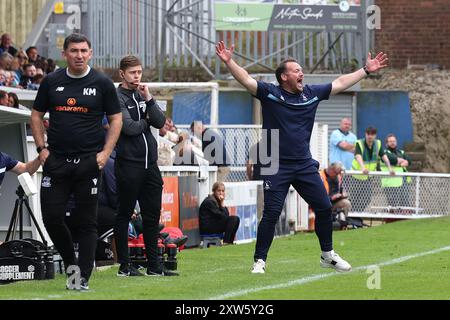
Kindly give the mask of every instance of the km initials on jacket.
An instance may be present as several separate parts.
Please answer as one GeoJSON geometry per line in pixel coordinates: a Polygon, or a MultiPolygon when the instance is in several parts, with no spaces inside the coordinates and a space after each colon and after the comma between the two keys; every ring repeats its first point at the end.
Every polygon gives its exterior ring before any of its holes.
{"type": "Polygon", "coordinates": [[[85,88],[83,92],[83,95],[86,96],[96,96],[96,89],[94,88],[85,88]]]}

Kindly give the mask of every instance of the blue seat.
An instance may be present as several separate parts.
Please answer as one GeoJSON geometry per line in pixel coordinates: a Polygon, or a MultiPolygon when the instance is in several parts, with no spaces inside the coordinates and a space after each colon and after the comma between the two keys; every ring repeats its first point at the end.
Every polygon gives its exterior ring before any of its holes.
{"type": "Polygon", "coordinates": [[[202,243],[202,247],[203,249],[208,248],[212,245],[218,246],[218,247],[222,246],[222,241],[224,237],[224,234],[202,234],[200,235],[202,243]]]}

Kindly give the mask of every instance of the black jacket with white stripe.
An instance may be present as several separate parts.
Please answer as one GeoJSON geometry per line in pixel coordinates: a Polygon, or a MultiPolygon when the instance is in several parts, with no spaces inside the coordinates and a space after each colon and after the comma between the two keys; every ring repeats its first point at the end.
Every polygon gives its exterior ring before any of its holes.
{"type": "Polygon", "coordinates": [[[127,162],[130,166],[148,169],[150,165],[155,164],[158,158],[157,142],[150,130],[150,126],[160,129],[164,127],[166,118],[154,99],[146,102],[137,90],[129,90],[119,86],[118,91],[118,95],[123,116],[123,127],[117,147],[117,160],[127,162]]]}

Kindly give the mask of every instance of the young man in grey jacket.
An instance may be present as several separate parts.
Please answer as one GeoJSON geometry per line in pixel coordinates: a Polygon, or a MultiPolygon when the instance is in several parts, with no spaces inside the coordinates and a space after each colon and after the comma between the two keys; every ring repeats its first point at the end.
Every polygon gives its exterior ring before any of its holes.
{"type": "Polygon", "coordinates": [[[119,266],[118,277],[143,276],[131,263],[128,250],[128,226],[137,201],[140,205],[143,222],[143,232],[148,262],[147,271],[147,276],[166,276],[171,274],[158,263],[157,250],[158,231],[160,217],[163,182],[157,163],[157,143],[150,130],[150,126],[160,129],[164,126],[166,119],[163,113],[150,93],[148,87],[141,83],[143,69],[140,60],[134,56],[128,56],[123,58],[120,64],[120,75],[122,79],[122,83],[118,89],[118,94],[123,116],[123,127],[117,148],[117,155],[115,168],[119,198],[119,211],[116,218],[115,235],[119,266]]]}

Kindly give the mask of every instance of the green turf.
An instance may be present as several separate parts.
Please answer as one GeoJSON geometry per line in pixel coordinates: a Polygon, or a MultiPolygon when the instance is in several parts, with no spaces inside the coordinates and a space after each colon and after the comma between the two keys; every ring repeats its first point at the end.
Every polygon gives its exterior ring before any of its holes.
{"type": "MultiPolygon", "coordinates": [[[[179,267],[180,277],[152,278],[131,278],[125,279],[116,277],[117,267],[110,270],[95,273],[90,282],[91,291],[85,293],[69,292],[65,290],[65,278],[59,275],[55,281],[33,282],[24,282],[0,287],[0,299],[88,299],[112,299],[116,300],[131,299],[153,299],[162,300],[171,299],[188,300],[207,299],[217,297],[233,292],[283,284],[310,276],[323,274],[330,275],[323,279],[299,285],[287,286],[279,289],[261,290],[250,293],[232,297],[232,299],[450,299],[450,250],[413,259],[392,265],[381,267],[381,290],[369,290],[366,284],[370,275],[364,270],[355,271],[349,274],[339,275],[330,270],[324,270],[319,267],[319,246],[315,234],[300,234],[295,236],[275,240],[270,252],[266,275],[250,275],[254,244],[219,248],[187,250],[179,254],[179,267]]],[[[354,268],[389,261],[396,258],[412,255],[450,246],[450,217],[440,219],[400,222],[373,228],[334,233],[335,250],[352,264],[354,268]]]]}

